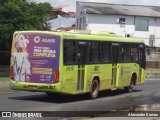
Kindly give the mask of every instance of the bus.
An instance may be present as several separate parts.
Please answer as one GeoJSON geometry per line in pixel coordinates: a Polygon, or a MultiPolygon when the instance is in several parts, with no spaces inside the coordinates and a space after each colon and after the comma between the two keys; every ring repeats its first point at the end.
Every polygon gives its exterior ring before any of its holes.
{"type": "Polygon", "coordinates": [[[89,93],[91,98],[97,98],[99,91],[106,90],[116,90],[123,87],[126,92],[132,92],[135,85],[144,84],[145,78],[146,55],[145,50],[146,48],[143,40],[134,38],[124,37],[117,36],[116,34],[107,32],[89,31],[78,31],[68,32],[42,31],[18,31],[14,33],[12,43],[11,57],[10,70],[10,85],[11,89],[15,90],[19,90],[40,92],[44,92],[48,95],[51,96],[57,93],[64,94],[71,94],[73,95],[78,94],[89,93]]]}

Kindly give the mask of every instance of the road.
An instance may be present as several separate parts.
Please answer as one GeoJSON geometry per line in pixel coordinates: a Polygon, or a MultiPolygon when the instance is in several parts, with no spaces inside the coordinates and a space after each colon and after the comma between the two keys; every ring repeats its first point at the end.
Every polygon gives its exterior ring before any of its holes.
{"type": "Polygon", "coordinates": [[[57,97],[49,98],[45,93],[31,92],[23,92],[25,91],[5,94],[0,93],[0,111],[72,111],[73,114],[73,111],[107,111],[116,110],[133,107],[133,106],[137,106],[147,104],[152,104],[156,103],[160,104],[160,80],[149,80],[151,81],[146,81],[144,85],[135,86],[135,88],[134,92],[130,93],[126,93],[122,90],[114,91],[113,92],[107,91],[100,92],[99,96],[98,98],[93,100],[87,98],[87,95],[64,95],[57,97]]]}

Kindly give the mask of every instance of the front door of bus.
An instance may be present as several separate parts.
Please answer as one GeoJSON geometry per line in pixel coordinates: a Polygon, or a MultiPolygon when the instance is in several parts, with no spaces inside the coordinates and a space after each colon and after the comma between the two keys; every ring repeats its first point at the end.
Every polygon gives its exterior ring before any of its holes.
{"type": "Polygon", "coordinates": [[[86,55],[87,51],[87,47],[86,42],[78,42],[78,51],[77,49],[78,53],[77,51],[78,63],[78,74],[77,89],[78,91],[83,92],[84,88],[84,85],[85,71],[86,57],[87,53],[86,55]]]}
{"type": "Polygon", "coordinates": [[[143,45],[139,45],[139,54],[138,52],[139,56],[139,62],[140,66],[139,71],[139,78],[138,82],[141,83],[142,81],[140,80],[143,80],[143,76],[141,76],[145,73],[142,73],[143,69],[145,69],[146,64],[145,61],[145,57],[146,59],[145,54],[145,49],[143,45]]]}
{"type": "Polygon", "coordinates": [[[117,65],[119,58],[119,54],[120,48],[119,47],[119,43],[112,43],[112,78],[111,85],[112,87],[116,87],[116,79],[118,75],[117,74],[117,68],[118,70],[117,65]]]}

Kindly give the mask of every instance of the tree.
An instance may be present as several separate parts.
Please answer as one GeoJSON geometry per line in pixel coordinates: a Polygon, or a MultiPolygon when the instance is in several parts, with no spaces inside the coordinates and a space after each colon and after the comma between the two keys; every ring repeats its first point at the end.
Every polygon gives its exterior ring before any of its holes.
{"type": "Polygon", "coordinates": [[[29,2],[26,0],[1,0],[0,3],[0,51],[6,51],[11,49],[11,45],[13,33],[16,31],[27,30],[47,30],[49,29],[49,25],[47,23],[47,16],[48,12],[52,9],[51,5],[48,3],[41,3],[29,2]]]}

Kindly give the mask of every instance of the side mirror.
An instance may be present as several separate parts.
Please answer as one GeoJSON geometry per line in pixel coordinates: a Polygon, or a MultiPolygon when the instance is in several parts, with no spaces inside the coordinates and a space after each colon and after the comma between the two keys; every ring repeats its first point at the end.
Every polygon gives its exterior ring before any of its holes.
{"type": "Polygon", "coordinates": [[[145,50],[147,55],[150,55],[150,50],[149,46],[145,45],[145,50]]]}

